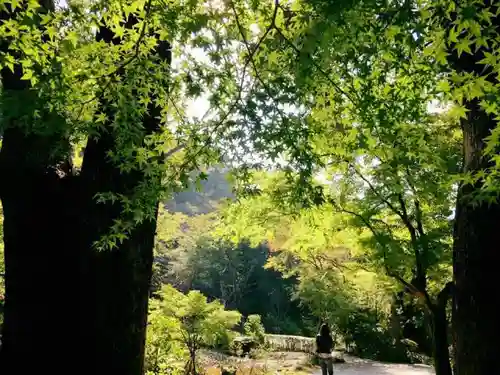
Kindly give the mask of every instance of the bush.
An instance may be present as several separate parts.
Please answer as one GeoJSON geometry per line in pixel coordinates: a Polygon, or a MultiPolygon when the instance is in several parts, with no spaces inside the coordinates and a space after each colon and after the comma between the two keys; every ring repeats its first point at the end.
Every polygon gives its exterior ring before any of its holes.
{"type": "Polygon", "coordinates": [[[404,345],[395,341],[386,327],[384,327],[379,316],[369,309],[359,309],[353,311],[343,323],[339,327],[344,337],[347,346],[353,354],[360,357],[391,362],[408,362],[409,358],[404,345]]]}
{"type": "Polygon", "coordinates": [[[236,311],[227,311],[219,301],[208,302],[206,297],[197,291],[190,291],[186,296],[171,286],[164,286],[159,294],[160,300],[151,300],[150,321],[148,329],[146,367],[148,374],[176,374],[181,372],[180,367],[187,374],[191,373],[197,366],[197,351],[202,347],[212,347],[229,346],[232,335],[230,329],[240,322],[241,315],[236,311]],[[186,366],[179,366],[186,363],[186,366]]]}
{"type": "Polygon", "coordinates": [[[184,365],[188,357],[188,352],[184,346],[180,335],[181,329],[179,320],[170,316],[164,315],[162,310],[160,301],[152,300],[150,304],[149,322],[148,324],[146,345],[145,358],[145,367],[146,375],[172,374],[173,375],[182,374],[184,365]]]}
{"type": "Polygon", "coordinates": [[[246,320],[244,327],[244,334],[251,337],[260,345],[264,344],[265,338],[265,329],[262,323],[260,315],[249,315],[246,320]]]}
{"type": "Polygon", "coordinates": [[[210,346],[215,349],[226,352],[230,351],[232,342],[233,342],[237,335],[237,333],[233,331],[229,330],[228,330],[221,332],[217,333],[214,337],[213,343],[210,346]]]}

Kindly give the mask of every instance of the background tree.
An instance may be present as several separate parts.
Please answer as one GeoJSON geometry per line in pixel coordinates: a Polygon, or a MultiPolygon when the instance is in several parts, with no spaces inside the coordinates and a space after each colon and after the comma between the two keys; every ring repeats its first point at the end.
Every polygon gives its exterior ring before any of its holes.
{"type": "MultiPolygon", "coordinates": [[[[363,138],[369,146],[377,146],[376,138],[386,136],[401,124],[425,124],[425,107],[431,99],[458,101],[452,109],[463,120],[466,166],[463,185],[464,195],[475,200],[459,199],[457,214],[457,228],[454,241],[455,253],[455,264],[462,295],[457,300],[456,319],[464,349],[460,353],[476,352],[477,362],[465,357],[457,358],[457,362],[463,361],[462,372],[491,371],[494,361],[493,344],[483,351],[479,346],[480,335],[468,337],[464,329],[470,321],[481,322],[486,337],[491,331],[484,318],[480,318],[470,301],[476,300],[491,282],[479,277],[475,278],[485,283],[481,289],[464,276],[470,267],[480,274],[498,259],[487,245],[481,246],[483,250],[472,257],[478,261],[469,264],[470,255],[468,249],[476,247],[480,238],[487,238],[494,233],[493,227],[481,225],[481,236],[470,235],[479,231],[464,223],[479,222],[471,219],[476,211],[484,218],[490,213],[489,223],[494,223],[496,215],[496,153],[498,140],[494,118],[496,112],[497,79],[493,73],[496,63],[494,46],[498,30],[496,5],[479,1],[472,1],[459,4],[445,0],[437,4],[369,2],[355,4],[351,2],[332,3],[320,1],[304,1],[287,6],[279,5],[280,17],[273,30],[279,36],[263,46],[272,58],[256,60],[258,74],[264,77],[266,91],[283,95],[294,92],[298,103],[307,108],[322,105],[327,108],[332,127],[342,132],[346,126],[350,136],[363,138]],[[322,80],[328,89],[321,89],[322,80]]],[[[295,166],[289,179],[302,182],[311,176],[310,160],[314,160],[315,148],[306,142],[309,136],[323,129],[309,121],[303,132],[302,154],[294,155],[303,167],[295,166]]],[[[317,201],[317,189],[303,187],[288,190],[287,195],[305,193],[309,202],[317,201]]],[[[241,38],[249,26],[242,7],[233,7],[236,19],[239,12],[241,38]]],[[[483,317],[488,314],[485,299],[483,317]]],[[[267,103],[259,103],[258,108],[266,108],[267,103]]],[[[408,142],[418,142],[418,138],[411,137],[408,142]]]]}
{"type": "Polygon", "coordinates": [[[159,301],[154,303],[152,307],[153,311],[157,309],[166,317],[174,318],[178,323],[176,327],[172,326],[169,334],[176,334],[175,328],[181,341],[189,353],[189,359],[185,367],[186,373],[196,375],[198,372],[197,365],[197,351],[204,346],[214,346],[223,340],[228,343],[228,338],[231,334],[230,330],[240,322],[241,314],[236,311],[225,310],[223,305],[217,301],[208,302],[206,297],[198,291],[190,291],[186,296],[171,286],[164,286],[161,291],[159,301]]]}
{"type": "MultiPolygon", "coordinates": [[[[428,104],[436,95],[438,71],[424,50],[423,40],[417,36],[408,40],[402,36],[414,33],[420,27],[419,22],[408,19],[414,12],[410,5],[381,5],[375,9],[372,4],[355,5],[331,9],[325,4],[295,3],[288,22],[305,22],[307,26],[285,29],[280,23],[274,26],[280,37],[264,45],[276,54],[276,59],[256,61],[257,70],[272,72],[265,84],[281,94],[290,92],[291,84],[284,85],[280,78],[284,71],[293,75],[293,90],[298,99],[297,111],[303,114],[304,132],[300,154],[293,154],[294,165],[283,167],[289,183],[273,186],[277,201],[288,207],[320,204],[328,198],[337,209],[353,214],[373,235],[384,254],[379,254],[379,259],[386,259],[391,246],[400,255],[412,253],[413,270],[407,279],[385,265],[384,269],[403,284],[404,288],[428,297],[427,286],[427,270],[447,247],[445,237],[451,232],[448,220],[435,221],[450,215],[453,199],[452,178],[459,170],[458,138],[454,120],[438,118],[428,112],[428,104]],[[323,187],[313,178],[318,174],[332,182],[333,190],[323,197],[323,187]],[[363,213],[341,206],[345,200],[353,202],[363,213]],[[424,218],[422,209],[435,206],[437,211],[424,218]],[[380,231],[384,223],[380,216],[394,215],[390,223],[380,231]],[[448,137],[435,138],[437,129],[446,130],[448,137]],[[302,14],[315,15],[309,22],[300,18],[302,14]],[[299,55],[300,59],[290,60],[289,55],[299,55]],[[378,17],[386,11],[391,17],[378,17]],[[309,79],[316,72],[319,79],[309,79]]],[[[441,328],[447,324],[433,324],[436,330],[436,364],[445,374],[449,373],[446,337],[441,328]]],[[[265,109],[268,102],[258,102],[257,111],[265,109]]],[[[428,308],[432,312],[435,306],[426,298],[428,308]]],[[[443,305],[439,310],[440,323],[445,310],[443,305]]],[[[408,264],[409,258],[400,260],[403,267],[408,264]]]]}
{"type": "Polygon", "coordinates": [[[255,339],[255,341],[261,345],[263,345],[265,341],[265,329],[262,324],[260,315],[249,315],[245,321],[244,326],[244,331],[245,335],[249,336],[255,339]]]}
{"type": "MultiPolygon", "coordinates": [[[[352,352],[365,357],[389,361],[406,361],[411,360],[404,346],[399,341],[395,342],[389,331],[391,306],[391,296],[398,288],[398,284],[386,276],[379,276],[376,269],[371,270],[360,262],[360,257],[368,255],[371,251],[362,243],[356,227],[351,224],[349,215],[337,212],[333,207],[327,205],[308,210],[302,210],[294,216],[281,212],[279,206],[273,205],[273,199],[266,195],[244,199],[238,203],[228,207],[223,224],[219,228],[219,234],[238,241],[238,236],[246,234],[240,227],[246,227],[252,242],[266,241],[273,250],[265,266],[280,272],[284,278],[293,278],[297,280],[292,297],[311,312],[311,325],[316,329],[319,322],[326,321],[330,323],[339,344],[345,343],[352,352]]],[[[268,178],[275,183],[277,177],[268,178]]]]}
{"type": "Polygon", "coordinates": [[[165,314],[161,308],[161,302],[155,299],[150,301],[148,321],[145,361],[145,373],[148,375],[177,374],[181,375],[184,371],[184,366],[188,357],[188,352],[182,343],[182,338],[180,325],[180,321],[174,317],[165,314]]]}
{"type": "Polygon", "coordinates": [[[199,290],[210,299],[219,299],[226,308],[239,310],[243,315],[260,314],[267,331],[274,333],[299,334],[311,334],[310,328],[303,318],[307,313],[307,309],[301,309],[295,301],[291,301],[295,279],[283,279],[280,273],[264,267],[271,255],[269,247],[264,244],[252,244],[244,238],[234,243],[216,235],[215,230],[220,224],[224,208],[221,208],[208,214],[189,216],[178,213],[171,214],[166,211],[161,211],[159,216],[155,280],[157,288],[163,283],[171,284],[181,291],[199,290]],[[266,296],[268,304],[261,304],[262,296],[266,296]]]}

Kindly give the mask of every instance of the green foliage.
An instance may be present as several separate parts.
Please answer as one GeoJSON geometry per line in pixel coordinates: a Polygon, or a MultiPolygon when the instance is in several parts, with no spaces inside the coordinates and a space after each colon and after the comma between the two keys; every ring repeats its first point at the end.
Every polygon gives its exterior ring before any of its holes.
{"type": "Polygon", "coordinates": [[[181,322],[175,317],[166,315],[161,306],[162,302],[154,299],[150,300],[150,309],[148,321],[145,362],[145,370],[147,375],[174,374],[182,374],[184,365],[188,357],[188,352],[183,343],[182,339],[181,322]]]}
{"type": "Polygon", "coordinates": [[[341,331],[344,335],[344,340],[352,353],[363,358],[370,358],[384,361],[397,362],[406,362],[410,360],[409,354],[404,346],[393,338],[388,331],[387,322],[387,317],[381,316],[378,311],[367,309],[358,309],[351,312],[340,328],[341,331]]]}
{"type": "Polygon", "coordinates": [[[496,70],[498,66],[498,39],[499,31],[495,24],[499,13],[498,4],[471,0],[458,3],[442,0],[425,6],[422,10],[422,19],[429,24],[427,36],[428,40],[426,51],[429,55],[437,54],[447,57],[436,62],[447,72],[440,87],[444,99],[455,102],[454,113],[462,119],[463,123],[472,123],[477,120],[471,116],[471,109],[475,107],[480,114],[493,120],[493,129],[484,134],[485,148],[481,147],[475,161],[480,162],[473,171],[466,170],[462,176],[462,182],[477,187],[472,195],[465,198],[474,203],[485,202],[489,204],[496,202],[498,195],[498,186],[495,182],[498,177],[498,146],[500,130],[498,126],[498,83],[496,70]]]}
{"type": "MultiPolygon", "coordinates": [[[[108,1],[74,1],[53,6],[52,2],[22,1],[2,1],[2,19],[0,36],[5,42],[0,53],[0,67],[5,72],[19,73],[21,83],[17,90],[5,90],[2,94],[2,133],[8,128],[16,128],[44,140],[50,150],[24,150],[26,155],[39,155],[34,163],[48,168],[57,166],[66,161],[90,139],[109,137],[113,143],[106,156],[122,172],[132,172],[145,176],[144,181],[123,193],[112,191],[99,191],[95,198],[101,203],[109,202],[121,204],[121,213],[107,233],[95,244],[102,249],[113,248],[123,242],[134,227],[155,215],[158,198],[186,188],[191,183],[204,178],[204,173],[190,173],[205,166],[220,162],[223,154],[235,162],[251,147],[261,156],[275,159],[276,155],[294,147],[295,134],[282,138],[292,124],[282,124],[269,116],[262,122],[251,121],[253,98],[264,94],[254,83],[259,80],[251,72],[251,62],[260,45],[248,49],[241,41],[232,7],[215,2],[177,0],[166,3],[162,0],[108,1]],[[282,134],[275,133],[276,150],[264,148],[268,138],[261,127],[262,123],[280,127],[282,134]],[[116,43],[107,43],[96,36],[96,29],[114,34],[116,43]],[[159,123],[155,130],[145,129],[143,121],[150,113],[159,123]],[[167,54],[165,40],[172,45],[172,64],[167,54]],[[208,105],[207,112],[198,111],[200,102],[208,105]],[[128,27],[126,20],[133,20],[135,25],[128,27]]],[[[273,23],[261,5],[252,9],[252,17],[259,25],[273,23]]],[[[272,35],[259,27],[254,37],[261,42],[272,35]]],[[[85,161],[78,155],[73,173],[78,174],[85,161]]],[[[234,2],[235,7],[250,10],[246,4],[234,2]]]]}
{"type": "MultiPolygon", "coordinates": [[[[281,56],[296,55],[301,58],[257,62],[260,68],[273,72],[272,77],[281,77],[290,73],[289,85],[285,85],[277,78],[269,78],[266,85],[280,93],[295,91],[295,99],[304,109],[306,132],[302,145],[302,154],[291,157],[297,164],[285,167],[285,181],[270,187],[275,201],[286,209],[320,204],[326,202],[337,210],[351,216],[353,226],[366,230],[362,245],[372,247],[374,254],[365,257],[367,265],[397,275],[408,281],[429,274],[437,275],[445,270],[441,265],[450,260],[451,226],[448,219],[455,201],[454,196],[456,177],[460,170],[460,130],[455,116],[428,114],[428,103],[437,98],[435,88],[438,71],[433,62],[424,52],[424,40],[418,36],[405,38],[421,28],[417,10],[408,5],[366,3],[362,5],[347,2],[337,9],[343,16],[319,10],[328,7],[324,2],[297,2],[290,9],[289,28],[279,31],[280,42],[268,40],[264,45],[281,56]],[[319,175],[322,181],[314,180],[319,175]]],[[[261,103],[260,111],[267,104],[261,103]]],[[[432,285],[435,290],[441,286],[432,285]]]]}
{"type": "Polygon", "coordinates": [[[165,315],[175,317],[180,323],[180,332],[182,337],[182,341],[188,350],[192,360],[197,350],[204,346],[213,347],[218,347],[228,345],[231,340],[231,329],[238,324],[241,318],[241,314],[236,311],[225,310],[223,305],[217,301],[208,302],[206,297],[197,291],[190,291],[186,296],[171,286],[163,286],[160,296],[162,299],[162,311],[165,315]]]}
{"type": "MultiPolygon", "coordinates": [[[[260,240],[279,241],[280,254],[270,263],[285,273],[299,274],[309,301],[316,301],[315,311],[343,310],[352,302],[338,294],[335,299],[312,297],[314,290],[326,290],[317,279],[319,275],[332,274],[318,278],[339,289],[340,276],[331,269],[343,270],[342,276],[361,268],[392,278],[387,294],[402,288],[423,301],[431,312],[437,300],[437,294],[451,277],[451,215],[461,168],[461,131],[457,122],[466,113],[451,105],[449,112],[437,114],[429,111],[429,103],[449,100],[440,91],[450,89],[443,81],[442,61],[447,62],[445,50],[428,53],[429,44],[434,48],[440,46],[434,33],[438,25],[426,25],[427,4],[369,2],[365,3],[343,2],[334,6],[322,1],[294,2],[278,14],[274,29],[279,38],[264,40],[263,48],[273,59],[256,60],[257,72],[265,71],[266,92],[292,97],[303,123],[299,148],[282,165],[281,182],[256,189],[267,196],[257,204],[255,199],[243,203],[244,208],[235,208],[229,233],[229,237],[242,236],[244,231],[231,225],[237,215],[266,215],[274,221],[273,205],[279,205],[278,212],[299,215],[299,220],[278,219],[280,230],[275,230],[265,222],[260,230],[246,230],[260,240]],[[318,223],[327,222],[326,217],[335,217],[320,231],[326,239],[315,234],[307,224],[315,205],[323,215],[315,211],[318,223]],[[298,262],[306,265],[298,269],[289,266],[298,262]]],[[[269,110],[265,99],[258,102],[256,112],[269,110]]],[[[429,5],[434,13],[440,7],[429,5]]],[[[253,223],[266,221],[259,217],[253,223]]],[[[248,218],[241,227],[248,226],[248,218]]]]}
{"type": "Polygon", "coordinates": [[[244,315],[259,314],[268,332],[303,335],[312,333],[302,319],[307,310],[301,309],[295,301],[291,301],[295,280],[282,278],[279,272],[264,267],[270,255],[269,247],[262,245],[253,245],[244,240],[234,243],[220,238],[213,232],[221,223],[220,215],[224,214],[225,210],[204,214],[189,216],[178,213],[173,214],[160,210],[157,234],[155,284],[170,283],[178,289],[186,292],[190,289],[200,290],[205,295],[221,300],[227,308],[238,310],[244,315]],[[262,305],[261,300],[265,297],[268,303],[262,305]]]}
{"type": "MultiPolygon", "coordinates": [[[[465,157],[488,160],[475,170],[462,172],[461,131],[457,122],[470,120],[469,106],[473,100],[484,113],[500,119],[498,78],[500,63],[496,22],[499,6],[475,0],[418,2],[296,0],[271,6],[264,2],[236,0],[227,3],[196,1],[140,1],[73,2],[68,7],[41,9],[37,1],[8,1],[0,5],[6,16],[0,26],[0,36],[7,47],[0,52],[0,67],[10,72],[20,71],[26,89],[2,92],[2,133],[13,127],[51,140],[51,152],[35,162],[55,167],[88,140],[110,134],[114,145],[107,155],[123,172],[136,171],[148,178],[125,194],[98,192],[98,202],[119,202],[124,211],[97,245],[111,249],[124,240],[133,227],[154,216],[158,197],[176,192],[205,177],[205,172],[190,174],[201,167],[221,161],[223,155],[235,167],[236,189],[250,196],[225,210],[222,225],[212,216],[161,215],[157,254],[173,263],[171,268],[160,271],[157,286],[167,278],[186,288],[196,287],[239,307],[249,298],[245,288],[253,280],[272,275],[261,270],[262,264],[298,282],[294,295],[320,319],[329,319],[345,337],[352,336],[369,348],[368,342],[382,342],[376,320],[388,316],[390,295],[403,288],[432,308],[439,290],[451,277],[452,211],[459,182],[479,186],[472,198],[494,203],[498,195],[500,126],[486,134],[484,154],[468,153],[465,157]],[[153,103],[162,127],[152,134],[145,134],[141,120],[152,110],[153,103]],[[113,46],[94,39],[95,30],[104,25],[122,40],[113,46]],[[161,39],[173,42],[174,65],[155,52],[161,39]],[[187,107],[205,97],[211,106],[207,113],[191,115],[187,107]],[[248,238],[253,246],[266,240],[271,252],[251,253],[248,238]],[[445,113],[430,113],[429,102],[449,105],[445,113]],[[271,177],[252,173],[270,166],[278,170],[271,177]],[[138,22],[133,28],[123,27],[128,15],[138,22]],[[215,226],[222,241],[205,234],[215,226]],[[179,235],[179,226],[191,228],[190,234],[179,235]],[[464,55],[474,60],[472,64],[459,64],[464,55]],[[103,102],[113,109],[112,116],[103,109],[103,102]]],[[[182,322],[178,330],[193,338],[189,349],[225,341],[225,337],[209,337],[209,332],[228,329],[211,314],[223,308],[194,292],[185,296],[167,287],[161,294],[175,309],[163,304],[158,309],[182,322]]],[[[176,324],[158,319],[158,331],[176,324]]],[[[177,351],[157,342],[168,353],[177,351]]]]}
{"type": "Polygon", "coordinates": [[[191,291],[186,295],[178,291],[170,285],[164,285],[158,294],[158,298],[150,300],[150,324],[148,328],[147,369],[153,374],[169,374],[176,371],[193,370],[197,365],[197,351],[203,347],[218,347],[225,346],[227,350],[233,334],[231,330],[241,320],[241,314],[236,311],[225,310],[223,305],[217,301],[208,302],[206,297],[197,291],[191,291]],[[182,361],[187,361],[187,367],[183,367],[186,363],[182,361]]]}
{"type": "Polygon", "coordinates": [[[260,315],[249,315],[246,319],[244,325],[244,334],[253,338],[261,345],[264,343],[265,337],[265,329],[262,324],[260,315]]]}
{"type": "MultiPolygon", "coordinates": [[[[272,246],[273,250],[266,266],[278,270],[283,276],[298,279],[293,297],[311,312],[316,322],[321,321],[329,322],[337,341],[348,345],[354,352],[366,357],[389,361],[408,361],[412,358],[400,341],[403,336],[402,327],[395,334],[390,326],[393,318],[393,295],[402,288],[399,281],[381,271],[385,269],[376,265],[384,261],[373,251],[370,231],[360,230],[360,223],[354,222],[351,214],[340,211],[333,205],[326,204],[315,208],[301,210],[291,216],[279,206],[273,205],[274,196],[263,193],[259,196],[243,199],[238,203],[228,207],[224,222],[218,227],[218,234],[231,238],[240,226],[239,221],[244,221],[253,242],[266,241],[272,246]]],[[[406,267],[412,258],[408,254],[408,258],[401,260],[400,267],[406,267]]],[[[440,264],[447,266],[447,259],[439,259],[440,264]]],[[[268,180],[274,180],[275,176],[270,176],[268,180]]],[[[410,320],[416,317],[412,314],[410,320]]]]}

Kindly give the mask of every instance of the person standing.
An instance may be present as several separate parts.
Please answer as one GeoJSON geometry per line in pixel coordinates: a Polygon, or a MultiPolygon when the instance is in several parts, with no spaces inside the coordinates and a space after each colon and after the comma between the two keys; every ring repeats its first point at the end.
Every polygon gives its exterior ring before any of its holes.
{"type": "Polygon", "coordinates": [[[334,345],[333,340],[331,336],[329,326],[325,323],[321,325],[318,335],[316,337],[316,352],[319,359],[320,364],[322,371],[322,375],[333,375],[333,363],[332,352],[334,345]]]}

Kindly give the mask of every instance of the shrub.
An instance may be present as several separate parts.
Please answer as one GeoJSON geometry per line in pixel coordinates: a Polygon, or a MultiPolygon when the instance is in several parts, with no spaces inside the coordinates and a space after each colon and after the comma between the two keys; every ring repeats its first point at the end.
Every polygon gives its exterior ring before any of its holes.
{"type": "Polygon", "coordinates": [[[202,347],[218,347],[229,344],[232,334],[230,330],[240,321],[241,315],[238,311],[227,311],[219,301],[208,302],[206,297],[198,291],[190,291],[186,296],[171,286],[164,286],[159,294],[159,300],[151,300],[150,325],[148,329],[147,368],[150,374],[175,374],[179,371],[178,364],[188,361],[183,371],[187,374],[196,372],[197,364],[197,351],[202,347]]]}
{"type": "Polygon", "coordinates": [[[348,318],[339,327],[344,338],[347,346],[349,346],[354,354],[360,357],[392,362],[408,362],[409,360],[407,352],[403,345],[394,341],[394,340],[387,328],[382,324],[379,316],[369,309],[358,309],[352,311],[348,318]]]}
{"type": "Polygon", "coordinates": [[[245,335],[252,337],[260,345],[264,344],[265,338],[265,329],[262,323],[260,315],[249,315],[246,320],[244,327],[244,331],[245,335]]]}
{"type": "Polygon", "coordinates": [[[184,365],[188,357],[188,353],[182,342],[182,338],[180,335],[180,323],[178,319],[164,315],[161,306],[161,302],[156,300],[151,300],[150,305],[149,321],[148,325],[145,358],[145,367],[146,375],[172,374],[173,375],[182,374],[184,365]]]}

